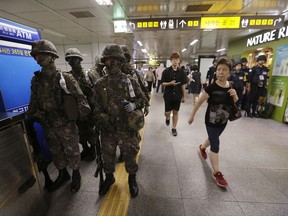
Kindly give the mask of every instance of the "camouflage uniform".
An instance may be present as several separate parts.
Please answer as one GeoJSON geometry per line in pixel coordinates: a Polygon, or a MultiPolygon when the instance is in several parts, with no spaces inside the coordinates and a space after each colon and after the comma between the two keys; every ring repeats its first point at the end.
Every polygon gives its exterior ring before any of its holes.
{"type": "Polygon", "coordinates": [[[95,76],[99,77],[99,78],[103,77],[106,73],[104,69],[105,65],[102,63],[100,58],[101,58],[100,56],[96,56],[95,59],[95,65],[92,69],[91,67],[91,71],[94,75],[95,76]]]}
{"type": "MultiPolygon", "coordinates": [[[[53,161],[58,170],[66,170],[66,166],[69,164],[71,168],[79,173],[80,157],[78,142],[79,141],[78,130],[75,121],[69,119],[64,108],[64,98],[68,95],[60,85],[60,81],[64,76],[66,87],[72,97],[76,100],[77,104],[74,108],[79,111],[80,118],[84,117],[90,112],[90,108],[85,97],[82,92],[78,84],[71,74],[62,72],[56,69],[54,62],[54,59],[58,57],[55,46],[49,41],[45,40],[40,40],[33,43],[31,54],[42,67],[41,72],[37,71],[31,81],[31,96],[27,114],[30,118],[34,119],[42,124],[44,128],[48,145],[53,157],[53,161]],[[42,55],[45,59],[48,56],[52,56],[52,60],[47,67],[43,67],[39,62],[42,55]]],[[[69,179],[67,175],[65,179],[69,179]]],[[[57,185],[56,189],[61,185],[57,185]]],[[[59,172],[58,179],[61,173],[59,172]]]]}
{"type": "MultiPolygon", "coordinates": [[[[104,170],[106,174],[106,180],[107,178],[107,174],[113,174],[115,170],[115,164],[116,148],[118,144],[124,156],[124,158],[126,171],[130,174],[134,174],[134,178],[138,168],[136,161],[136,156],[139,150],[139,145],[140,137],[138,132],[141,127],[143,127],[144,121],[144,116],[142,110],[146,101],[140,86],[131,76],[122,73],[120,69],[121,65],[119,67],[115,66],[112,68],[107,67],[107,74],[98,81],[95,86],[95,107],[94,111],[97,122],[97,126],[101,131],[102,152],[104,164],[104,170]],[[124,100],[134,103],[136,108],[135,111],[139,114],[140,118],[134,118],[132,112],[125,111],[123,104],[124,100]],[[132,86],[136,97],[131,97],[131,84],[132,86]]],[[[123,63],[125,58],[121,49],[118,45],[107,45],[102,54],[102,61],[105,61],[105,58],[111,57],[123,63]]],[[[108,183],[108,190],[101,194],[101,188],[98,194],[103,195],[108,191],[110,186],[115,182],[114,176],[113,179],[108,183]]]]}
{"type": "MultiPolygon", "coordinates": [[[[86,154],[89,153],[89,148],[87,144],[87,140],[91,146],[93,146],[91,151],[94,151],[94,156],[89,158],[89,155],[84,155],[85,159],[90,160],[94,160],[95,158],[95,145],[98,139],[100,133],[96,133],[95,126],[92,116],[92,113],[86,117],[77,120],[78,131],[79,129],[80,142],[83,146],[83,151],[84,149],[85,144],[87,146],[88,150],[86,150],[86,154]]],[[[84,95],[85,95],[92,110],[94,109],[92,103],[92,99],[94,95],[93,90],[93,88],[95,84],[100,77],[93,73],[92,72],[91,70],[82,68],[80,63],[79,64],[79,70],[71,68],[73,69],[69,72],[71,73],[78,83],[84,95]]],[[[65,60],[68,61],[70,60],[68,59],[74,57],[79,58],[80,62],[82,61],[83,60],[82,55],[78,49],[74,48],[68,48],[65,55],[65,60]]],[[[82,154],[81,152],[81,157],[83,157],[82,154]]]]}

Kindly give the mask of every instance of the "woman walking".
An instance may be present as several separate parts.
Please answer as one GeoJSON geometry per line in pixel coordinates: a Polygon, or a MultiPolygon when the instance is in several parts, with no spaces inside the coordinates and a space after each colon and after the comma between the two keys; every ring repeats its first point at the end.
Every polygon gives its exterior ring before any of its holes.
{"type": "Polygon", "coordinates": [[[218,157],[220,143],[219,138],[221,134],[224,130],[227,124],[228,119],[229,115],[229,110],[231,107],[238,99],[236,91],[232,88],[230,83],[227,80],[230,75],[232,67],[231,62],[227,59],[224,58],[219,60],[216,71],[217,80],[206,88],[193,108],[190,116],[188,121],[189,125],[193,123],[195,115],[200,106],[207,100],[208,104],[205,116],[205,123],[208,137],[203,144],[199,146],[200,154],[205,160],[207,157],[206,148],[210,146],[209,156],[212,166],[213,171],[213,175],[215,179],[217,184],[221,187],[226,187],[228,184],[223,175],[220,171],[219,166],[219,155],[218,157]]]}

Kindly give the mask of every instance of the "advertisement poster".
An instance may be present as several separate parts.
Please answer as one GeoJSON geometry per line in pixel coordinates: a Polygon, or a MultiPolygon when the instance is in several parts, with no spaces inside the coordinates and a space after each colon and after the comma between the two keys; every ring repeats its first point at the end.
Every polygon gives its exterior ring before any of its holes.
{"type": "Polygon", "coordinates": [[[288,45],[282,45],[284,46],[279,46],[277,50],[276,56],[273,69],[272,76],[288,76],[288,45]]]}
{"type": "Polygon", "coordinates": [[[274,105],[281,107],[283,106],[283,102],[285,97],[286,91],[285,93],[286,87],[287,79],[286,82],[284,78],[276,77],[272,77],[271,82],[270,80],[271,88],[269,92],[269,102],[273,104],[274,105]]]}

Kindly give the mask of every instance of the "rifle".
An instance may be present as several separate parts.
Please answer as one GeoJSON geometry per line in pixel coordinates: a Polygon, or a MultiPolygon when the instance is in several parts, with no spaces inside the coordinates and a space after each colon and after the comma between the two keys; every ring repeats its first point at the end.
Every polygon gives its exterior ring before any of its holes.
{"type": "Polygon", "coordinates": [[[94,176],[95,177],[97,178],[99,174],[100,178],[99,185],[99,191],[104,181],[103,176],[103,162],[101,154],[101,146],[99,138],[99,133],[96,140],[96,162],[97,166],[94,176]]]}

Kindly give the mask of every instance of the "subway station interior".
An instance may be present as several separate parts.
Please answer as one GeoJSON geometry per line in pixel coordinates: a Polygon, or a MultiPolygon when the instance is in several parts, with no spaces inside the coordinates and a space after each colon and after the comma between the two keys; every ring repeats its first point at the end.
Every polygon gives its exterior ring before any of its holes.
{"type": "MultiPolygon", "coordinates": [[[[159,216],[288,216],[288,210],[288,63],[288,0],[166,0],[162,1],[138,0],[0,0],[0,216],[159,216]],[[57,70],[71,73],[71,62],[67,60],[67,50],[74,48],[80,52],[81,66],[91,72],[101,60],[107,73],[90,87],[96,92],[102,80],[109,76],[109,56],[104,56],[108,46],[125,45],[129,51],[131,68],[142,76],[143,85],[152,82],[151,92],[145,88],[149,97],[149,106],[141,107],[141,114],[145,113],[144,124],[137,131],[139,152],[134,158],[139,167],[137,173],[128,173],[130,162],[124,153],[124,162],[119,162],[120,150],[116,147],[115,164],[115,179],[107,193],[101,194],[100,190],[107,167],[102,142],[105,133],[99,129],[98,139],[102,155],[96,145],[93,159],[81,158],[78,170],[81,175],[80,187],[72,192],[75,170],[67,166],[69,178],[53,191],[48,184],[49,178],[53,187],[60,174],[51,145],[47,140],[47,128],[37,121],[30,123],[28,115],[34,90],[31,82],[43,65],[38,62],[42,51],[31,52],[36,41],[46,40],[53,45],[52,54],[57,70]],[[245,89],[250,89],[254,70],[263,60],[266,69],[265,82],[255,88],[265,89],[265,94],[259,96],[250,116],[249,92],[244,93],[249,104],[249,110],[240,106],[239,111],[242,115],[238,120],[228,122],[218,136],[220,140],[220,151],[214,152],[207,122],[207,114],[211,101],[200,103],[202,96],[208,95],[208,89],[211,84],[207,74],[216,59],[219,63],[222,58],[233,60],[231,74],[246,62],[245,89]],[[178,54],[178,71],[188,72],[180,88],[183,93],[177,114],[178,124],[174,124],[174,115],[166,114],[167,98],[163,97],[169,88],[157,72],[162,66],[166,67],[163,73],[174,65],[172,54],[178,54]],[[195,104],[195,94],[189,91],[194,65],[201,74],[200,83],[202,88],[198,99],[195,104]],[[131,175],[136,175],[138,188],[136,195],[131,192],[131,175]],[[225,186],[221,185],[216,176],[219,172],[226,179],[225,186]],[[153,81],[146,81],[150,68],[155,71],[153,81]],[[211,148],[201,149],[207,141],[211,143],[211,148]],[[191,125],[191,116],[196,108],[197,113],[191,125]],[[216,153],[220,171],[215,167],[216,153]],[[100,166],[102,172],[95,172],[100,166]]],[[[77,153],[84,151],[80,136],[77,153]]],[[[128,77],[128,88],[131,98],[131,82],[128,77]]],[[[92,142],[87,141],[88,146],[92,149],[92,142]]],[[[260,74],[258,82],[264,77],[260,74]]],[[[93,130],[100,124],[95,123],[93,130]]],[[[116,129],[115,134],[122,134],[116,129]]]]}

